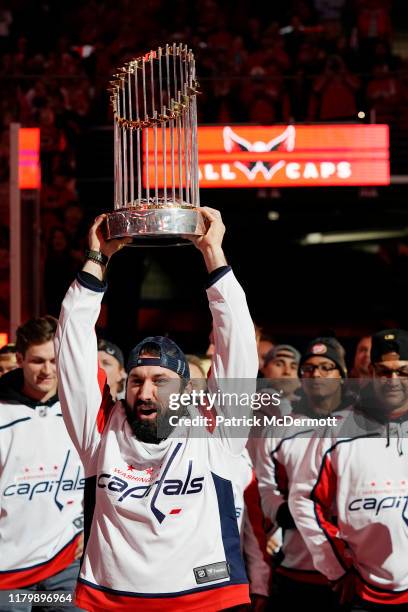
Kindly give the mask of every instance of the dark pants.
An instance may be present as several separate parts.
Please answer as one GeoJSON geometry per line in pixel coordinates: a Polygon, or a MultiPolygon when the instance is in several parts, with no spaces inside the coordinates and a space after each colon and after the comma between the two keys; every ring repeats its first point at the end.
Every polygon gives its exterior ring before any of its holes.
{"type": "MultiPolygon", "coordinates": [[[[73,594],[76,584],[80,568],[80,560],[72,562],[73,563],[60,572],[33,585],[21,588],[21,590],[33,592],[39,591],[72,593],[72,605],[60,606],[58,604],[45,606],[44,607],[36,605],[35,607],[30,604],[20,603],[16,603],[11,606],[2,604],[0,607],[0,612],[31,612],[32,608],[36,612],[72,612],[82,610],[74,606],[74,598],[73,594]]],[[[18,592],[13,589],[13,592],[18,592]]]]}
{"type": "Polygon", "coordinates": [[[329,586],[302,582],[294,580],[275,572],[273,579],[273,587],[268,610],[271,612],[339,612],[343,609],[339,605],[336,595],[329,586]]]}

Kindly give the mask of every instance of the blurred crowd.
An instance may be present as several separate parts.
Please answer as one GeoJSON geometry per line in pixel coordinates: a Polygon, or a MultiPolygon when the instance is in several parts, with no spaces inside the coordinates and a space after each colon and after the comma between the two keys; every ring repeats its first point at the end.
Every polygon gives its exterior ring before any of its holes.
{"type": "MultiPolygon", "coordinates": [[[[199,121],[208,123],[237,122],[265,123],[301,121],[355,121],[360,110],[377,122],[408,124],[407,104],[408,92],[404,61],[393,53],[392,0],[291,0],[266,4],[241,0],[218,3],[213,0],[163,2],[158,0],[135,3],[129,0],[37,2],[33,0],[0,0],[0,80],[2,89],[0,129],[0,249],[8,245],[7,193],[9,140],[8,127],[11,121],[20,121],[23,126],[40,126],[42,179],[41,204],[45,310],[55,315],[68,281],[81,258],[84,235],[84,215],[77,194],[77,160],[91,126],[112,124],[106,87],[117,66],[151,48],[173,41],[186,42],[195,51],[202,92],[199,105],[199,121]],[[49,280],[58,261],[61,287],[50,286],[49,280]]],[[[0,276],[8,276],[7,263],[2,262],[0,276]]],[[[0,317],[5,317],[7,303],[0,303],[0,317]]]]}

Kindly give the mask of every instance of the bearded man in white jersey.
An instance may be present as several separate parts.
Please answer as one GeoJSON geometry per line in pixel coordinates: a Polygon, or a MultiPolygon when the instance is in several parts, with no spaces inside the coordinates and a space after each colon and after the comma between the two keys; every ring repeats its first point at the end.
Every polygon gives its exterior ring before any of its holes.
{"type": "MultiPolygon", "coordinates": [[[[148,337],[131,351],[126,369],[128,376],[125,400],[113,404],[103,374],[98,372],[96,339],[94,329],[106,285],[104,278],[108,260],[128,239],[105,241],[101,228],[105,215],[100,215],[91,228],[86,263],[64,299],[56,339],[56,351],[64,416],[67,427],[84,463],[87,480],[85,499],[85,518],[88,537],[76,593],[76,601],[83,609],[95,611],[122,609],[156,611],[177,610],[211,612],[249,603],[247,579],[241,554],[232,485],[234,466],[247,441],[242,429],[234,436],[229,427],[221,423],[210,433],[205,429],[199,434],[191,425],[174,425],[171,418],[188,413],[183,406],[177,413],[169,409],[172,393],[189,392],[189,368],[184,354],[172,340],[160,336],[148,337]]],[[[226,381],[233,379],[237,387],[248,378],[254,391],[258,366],[255,333],[243,291],[227,263],[221,246],[225,229],[219,211],[204,206],[201,210],[208,223],[206,234],[193,240],[201,252],[208,272],[207,293],[213,320],[215,351],[207,387],[214,393],[226,381]]],[[[238,406],[219,405],[217,409],[228,422],[245,412],[238,406]]],[[[189,405],[188,414],[193,417],[200,413],[189,405]]]]}

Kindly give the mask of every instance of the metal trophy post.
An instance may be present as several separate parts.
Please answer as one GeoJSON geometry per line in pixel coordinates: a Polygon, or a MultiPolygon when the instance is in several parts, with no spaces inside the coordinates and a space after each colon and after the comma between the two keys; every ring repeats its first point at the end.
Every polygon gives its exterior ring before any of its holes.
{"type": "Polygon", "coordinates": [[[164,246],[190,244],[188,238],[204,234],[206,230],[204,218],[197,209],[199,205],[199,176],[198,165],[196,96],[198,92],[198,84],[196,80],[194,55],[187,45],[174,43],[150,52],[125,64],[111,82],[111,99],[114,117],[114,212],[107,215],[107,238],[130,236],[134,238],[132,246],[164,246]]]}

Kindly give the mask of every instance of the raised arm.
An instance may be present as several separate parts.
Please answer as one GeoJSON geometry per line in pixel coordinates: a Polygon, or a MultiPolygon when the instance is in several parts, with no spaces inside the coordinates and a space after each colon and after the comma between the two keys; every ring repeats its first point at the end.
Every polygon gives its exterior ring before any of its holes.
{"type": "MultiPolygon", "coordinates": [[[[254,325],[248,309],[245,293],[227,263],[222,248],[222,241],[225,230],[219,211],[205,207],[201,210],[209,223],[209,227],[205,235],[194,240],[196,247],[202,252],[209,274],[207,293],[213,320],[213,330],[215,349],[208,384],[209,391],[215,393],[219,390],[226,394],[231,393],[240,395],[253,393],[256,389],[256,380],[258,368],[258,360],[254,325]]],[[[216,429],[215,433],[233,454],[240,454],[246,445],[249,428],[219,424],[216,429]]],[[[227,418],[234,417],[251,416],[249,406],[228,405],[224,403],[216,406],[218,414],[227,418]]]]}
{"type": "Polygon", "coordinates": [[[200,209],[210,225],[204,236],[194,239],[195,246],[201,251],[209,274],[207,292],[209,304],[213,319],[213,327],[215,350],[211,368],[211,379],[256,379],[257,375],[258,362],[255,331],[252,319],[248,309],[245,293],[228,265],[222,248],[222,244],[225,228],[219,211],[206,207],[200,209]]]}
{"type": "MultiPolygon", "coordinates": [[[[95,332],[95,326],[100,310],[100,306],[106,286],[104,279],[106,266],[91,260],[87,260],[77,278],[68,290],[63,302],[55,340],[59,385],[59,392],[64,419],[69,433],[83,461],[87,477],[93,474],[95,454],[103,427],[112,404],[109,389],[105,383],[106,377],[103,371],[98,369],[97,342],[95,332]]],[[[109,258],[126,243],[128,239],[105,242],[101,230],[101,225],[104,221],[105,215],[101,215],[95,221],[89,232],[89,248],[109,258]]]]}

